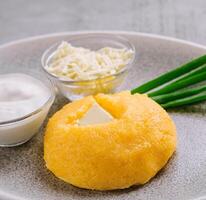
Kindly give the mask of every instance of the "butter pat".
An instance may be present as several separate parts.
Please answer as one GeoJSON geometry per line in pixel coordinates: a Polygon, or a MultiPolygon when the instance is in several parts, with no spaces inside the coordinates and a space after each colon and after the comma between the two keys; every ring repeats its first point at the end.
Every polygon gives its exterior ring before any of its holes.
{"type": "Polygon", "coordinates": [[[79,121],[78,124],[81,125],[89,125],[100,124],[109,122],[113,119],[112,115],[102,108],[99,104],[95,102],[92,106],[86,113],[79,121]]]}

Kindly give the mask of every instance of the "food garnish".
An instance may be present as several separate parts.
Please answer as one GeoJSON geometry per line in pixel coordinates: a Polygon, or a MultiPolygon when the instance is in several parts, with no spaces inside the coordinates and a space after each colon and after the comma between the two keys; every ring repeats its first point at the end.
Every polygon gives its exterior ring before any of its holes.
{"type": "Polygon", "coordinates": [[[198,83],[202,82],[206,80],[206,55],[203,55],[187,63],[156,78],[130,91],[132,94],[139,93],[146,93],[150,97],[157,102],[161,104],[162,107],[166,108],[175,107],[192,104],[200,102],[206,100],[206,85],[195,85],[198,83]],[[187,88],[190,86],[194,86],[195,87],[187,88]]]}
{"type": "Polygon", "coordinates": [[[92,125],[97,124],[106,123],[112,120],[113,118],[111,114],[109,113],[104,109],[96,102],[94,102],[91,108],[86,112],[82,118],[81,117],[77,123],[81,126],[82,125],[92,125]]]}

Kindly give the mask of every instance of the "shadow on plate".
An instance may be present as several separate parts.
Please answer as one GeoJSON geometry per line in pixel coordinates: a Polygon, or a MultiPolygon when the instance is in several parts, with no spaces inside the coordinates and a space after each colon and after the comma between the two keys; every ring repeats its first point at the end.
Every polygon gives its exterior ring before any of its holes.
{"type": "Polygon", "coordinates": [[[206,115],[206,103],[197,103],[199,104],[184,106],[178,108],[170,109],[166,110],[171,113],[180,113],[184,114],[188,115],[186,114],[191,114],[202,115],[202,116],[206,115]]]}

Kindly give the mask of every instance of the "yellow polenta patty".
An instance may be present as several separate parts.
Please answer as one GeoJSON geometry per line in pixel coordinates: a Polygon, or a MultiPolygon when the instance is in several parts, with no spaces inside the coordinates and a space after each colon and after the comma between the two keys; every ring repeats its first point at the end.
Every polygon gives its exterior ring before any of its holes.
{"type": "Polygon", "coordinates": [[[68,104],[59,111],[53,115],[48,124],[44,140],[44,157],[47,168],[53,172],[56,176],[65,181],[76,186],[83,188],[102,190],[106,190],[127,188],[136,184],[143,184],[150,180],[167,162],[175,150],[176,146],[176,132],[174,123],[164,109],[145,95],[136,94],[132,95],[127,91],[112,95],[100,94],[93,97],[89,96],[77,101],[68,104]],[[114,119],[108,123],[94,125],[78,126],[77,121],[85,114],[95,101],[96,101],[106,110],[113,115],[114,119]]]}

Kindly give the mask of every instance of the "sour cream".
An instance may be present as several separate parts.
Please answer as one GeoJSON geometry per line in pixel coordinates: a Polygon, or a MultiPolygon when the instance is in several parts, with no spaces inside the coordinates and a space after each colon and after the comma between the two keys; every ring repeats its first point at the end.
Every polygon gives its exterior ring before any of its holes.
{"type": "Polygon", "coordinates": [[[0,146],[12,146],[26,141],[32,137],[36,133],[43,122],[54,99],[54,95],[49,87],[45,85],[40,81],[30,76],[23,74],[8,74],[0,76],[0,146]]]}

